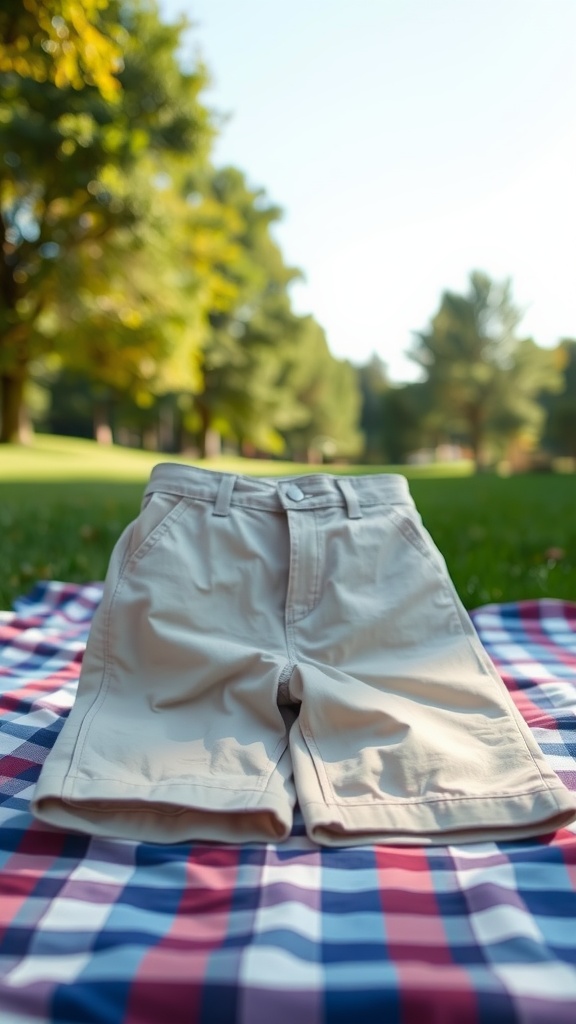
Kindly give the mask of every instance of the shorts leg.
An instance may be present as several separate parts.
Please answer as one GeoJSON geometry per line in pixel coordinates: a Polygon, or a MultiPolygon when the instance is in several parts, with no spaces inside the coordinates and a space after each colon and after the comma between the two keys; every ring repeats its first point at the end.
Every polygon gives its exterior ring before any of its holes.
{"type": "Polygon", "coordinates": [[[317,523],[321,561],[320,599],[310,613],[291,624],[296,663],[289,687],[293,698],[302,702],[299,718],[291,731],[290,741],[297,791],[310,837],[329,846],[367,842],[418,844],[514,839],[552,831],[575,818],[576,802],[548,765],[484,651],[452,585],[443,560],[411,505],[364,509],[362,519],[349,519],[340,508],[324,512],[317,523]]]}
{"type": "Polygon", "coordinates": [[[287,543],[284,520],[265,511],[232,508],[227,515],[214,515],[214,502],[156,492],[119,541],[110,562],[103,600],[93,623],[74,707],[44,767],[32,803],[37,816],[52,824],[98,834],[167,843],[195,838],[235,841],[283,839],[290,833],[294,796],[286,727],[277,704],[278,681],[286,662],[283,620],[287,543]]]}

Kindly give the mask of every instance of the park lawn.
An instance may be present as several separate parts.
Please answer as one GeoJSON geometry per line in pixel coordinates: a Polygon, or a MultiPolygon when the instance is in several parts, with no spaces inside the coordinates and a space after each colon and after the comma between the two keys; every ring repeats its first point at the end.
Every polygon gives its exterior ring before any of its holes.
{"type": "MultiPolygon", "coordinates": [[[[0,608],[9,608],[14,597],[29,590],[37,578],[84,582],[103,578],[112,547],[124,527],[137,513],[142,491],[152,465],[171,457],[121,448],[107,449],[88,441],[67,438],[39,437],[31,449],[3,447],[0,451],[0,608]]],[[[426,525],[446,559],[459,594],[468,609],[493,601],[502,602],[547,596],[576,601],[576,477],[567,475],[540,475],[503,478],[487,475],[473,476],[467,463],[449,466],[406,467],[396,470],[410,476],[410,487],[426,525]]],[[[207,468],[264,475],[293,475],[311,470],[311,466],[225,458],[199,463],[207,468]]],[[[330,470],[357,474],[386,468],[353,466],[330,470]]]]}
{"type": "MultiPolygon", "coordinates": [[[[310,473],[315,468],[309,464],[276,460],[246,459],[234,455],[202,460],[192,460],[182,456],[122,447],[101,445],[86,439],[49,435],[36,435],[33,446],[0,446],[0,486],[5,482],[82,482],[112,481],[145,483],[153,466],[160,462],[172,461],[189,463],[223,471],[265,476],[286,476],[310,473]]],[[[402,472],[411,477],[448,476],[470,475],[473,467],[468,460],[456,462],[403,467],[402,472]]],[[[353,474],[381,472],[387,467],[345,466],[338,471],[353,474]]]]}

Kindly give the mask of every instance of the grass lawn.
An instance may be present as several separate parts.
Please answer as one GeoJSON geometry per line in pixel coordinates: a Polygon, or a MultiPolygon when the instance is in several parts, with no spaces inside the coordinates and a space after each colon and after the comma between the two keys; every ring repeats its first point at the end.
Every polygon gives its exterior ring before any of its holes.
{"type": "MultiPolygon", "coordinates": [[[[144,484],[153,465],[170,457],[135,450],[103,448],[92,442],[67,438],[39,436],[33,448],[0,447],[0,608],[9,608],[13,597],[28,590],[37,578],[83,582],[103,578],[113,544],[126,524],[136,515],[144,484]]],[[[469,464],[399,468],[409,477],[411,490],[425,523],[445,557],[459,593],[468,609],[492,601],[507,601],[548,596],[576,601],[576,477],[567,475],[540,475],[505,478],[470,475],[469,464]]],[[[201,463],[204,467],[264,475],[296,475],[312,468],[293,464],[222,458],[201,463]]],[[[344,467],[342,473],[380,472],[386,467],[344,467]]]]}

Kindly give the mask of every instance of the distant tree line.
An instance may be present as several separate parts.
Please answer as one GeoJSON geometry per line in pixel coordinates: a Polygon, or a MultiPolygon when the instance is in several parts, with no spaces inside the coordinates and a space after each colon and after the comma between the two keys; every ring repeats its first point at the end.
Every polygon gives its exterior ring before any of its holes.
{"type": "Polygon", "coordinates": [[[374,462],[385,460],[399,462],[419,451],[433,453],[456,448],[468,454],[479,468],[505,458],[520,467],[534,462],[533,452],[576,458],[576,339],[561,339],[555,348],[545,349],[517,332],[522,314],[512,302],[510,282],[494,282],[485,273],[473,272],[467,295],[445,292],[427,330],[416,333],[410,355],[422,370],[422,381],[398,387],[388,381],[384,364],[376,357],[359,372],[363,400],[361,426],[365,440],[365,459],[374,462]]]}
{"type": "Polygon", "coordinates": [[[393,386],[377,357],[361,368],[333,356],[321,327],[313,317],[294,314],[289,288],[300,272],[286,264],[273,232],[282,212],[235,167],[216,168],[211,156],[217,121],[202,99],[208,76],[201,62],[185,70],[177,57],[184,25],[163,25],[153,0],[27,0],[26,5],[0,0],[0,442],[25,442],[32,427],[159,449],[214,454],[223,446],[248,455],[264,454],[313,461],[401,462],[416,451],[450,445],[469,451],[479,465],[514,448],[532,448],[542,440],[556,453],[576,455],[575,341],[564,340],[553,352],[517,335],[520,316],[512,301],[510,286],[474,272],[466,296],[446,292],[428,329],[415,336],[412,355],[421,368],[422,382],[393,386]]]}

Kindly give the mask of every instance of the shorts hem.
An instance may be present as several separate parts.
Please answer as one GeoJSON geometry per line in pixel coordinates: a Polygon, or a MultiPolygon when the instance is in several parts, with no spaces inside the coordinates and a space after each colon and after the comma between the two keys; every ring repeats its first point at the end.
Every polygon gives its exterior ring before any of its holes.
{"type": "Polygon", "coordinates": [[[561,787],[503,796],[445,799],[406,803],[376,802],[351,805],[310,801],[300,804],[309,838],[321,845],[344,846],[361,844],[430,845],[465,842],[507,841],[551,833],[569,824],[576,818],[576,795],[561,787]]]}
{"type": "Polygon", "coordinates": [[[221,841],[230,843],[282,841],[289,836],[292,825],[292,803],[283,788],[262,790],[241,788],[236,780],[217,786],[186,782],[144,785],[97,779],[72,779],[54,774],[42,776],[34,796],[32,809],[37,818],[53,826],[104,836],[167,844],[192,840],[221,841]]]}

